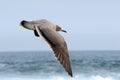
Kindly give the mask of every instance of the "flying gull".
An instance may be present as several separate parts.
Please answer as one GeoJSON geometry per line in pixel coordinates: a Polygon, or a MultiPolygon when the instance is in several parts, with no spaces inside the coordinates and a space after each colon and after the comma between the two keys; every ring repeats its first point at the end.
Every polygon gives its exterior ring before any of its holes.
{"type": "Polygon", "coordinates": [[[39,20],[33,21],[24,21],[26,20],[21,21],[20,25],[21,24],[24,28],[31,30],[33,30],[36,37],[43,37],[43,38],[49,45],[52,49],[55,55],[60,62],[71,77],[73,76],[72,71],[72,70],[69,58],[68,50],[67,45],[64,39],[57,31],[67,32],[65,30],[61,30],[63,29],[59,26],[47,20],[43,19],[39,20]]]}

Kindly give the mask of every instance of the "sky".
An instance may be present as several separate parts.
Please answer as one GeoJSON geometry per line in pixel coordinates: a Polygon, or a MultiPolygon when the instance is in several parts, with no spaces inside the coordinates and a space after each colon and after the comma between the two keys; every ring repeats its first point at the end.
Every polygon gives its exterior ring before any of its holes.
{"type": "Polygon", "coordinates": [[[33,31],[32,31],[25,29],[19,25],[22,20],[26,20],[30,21],[34,20],[45,19],[49,20],[54,23],[60,26],[68,32],[66,33],[59,32],[65,39],[69,50],[116,50],[120,50],[120,0],[58,0],[8,0],[1,0],[0,3],[0,51],[42,51],[46,50],[47,51],[51,50],[41,38],[37,37],[35,37],[33,31]]]}

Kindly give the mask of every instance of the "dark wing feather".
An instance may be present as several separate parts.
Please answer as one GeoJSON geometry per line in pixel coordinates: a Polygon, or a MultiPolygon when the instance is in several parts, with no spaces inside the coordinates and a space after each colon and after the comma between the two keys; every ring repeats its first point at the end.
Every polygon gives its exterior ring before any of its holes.
{"type": "Polygon", "coordinates": [[[34,35],[37,37],[39,37],[39,35],[37,31],[36,32],[36,28],[34,31],[34,35]]]}
{"type": "Polygon", "coordinates": [[[55,55],[60,62],[63,66],[70,76],[74,76],[72,74],[72,70],[69,58],[68,51],[66,43],[64,39],[60,34],[53,30],[49,29],[41,29],[41,30],[38,28],[41,34],[48,43],[53,50],[55,54],[55,55]]]}

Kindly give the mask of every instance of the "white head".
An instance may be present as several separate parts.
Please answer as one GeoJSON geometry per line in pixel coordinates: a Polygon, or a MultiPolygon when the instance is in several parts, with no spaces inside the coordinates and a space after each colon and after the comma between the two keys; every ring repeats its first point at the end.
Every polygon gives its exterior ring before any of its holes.
{"type": "Polygon", "coordinates": [[[68,31],[63,30],[60,26],[56,25],[56,31],[61,31],[66,33],[68,31]]]}

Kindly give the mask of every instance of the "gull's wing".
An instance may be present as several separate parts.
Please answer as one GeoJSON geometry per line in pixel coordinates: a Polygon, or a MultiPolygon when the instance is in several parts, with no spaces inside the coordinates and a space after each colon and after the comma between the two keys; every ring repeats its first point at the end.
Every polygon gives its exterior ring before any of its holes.
{"type": "Polygon", "coordinates": [[[72,70],[69,58],[67,46],[65,41],[63,37],[58,33],[56,31],[49,28],[40,29],[39,27],[36,27],[36,29],[39,35],[43,36],[44,40],[45,39],[52,49],[54,51],[55,55],[60,62],[68,73],[69,75],[74,76],[72,74],[72,70]]]}

